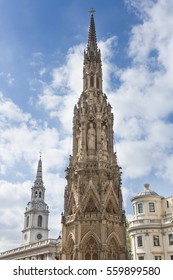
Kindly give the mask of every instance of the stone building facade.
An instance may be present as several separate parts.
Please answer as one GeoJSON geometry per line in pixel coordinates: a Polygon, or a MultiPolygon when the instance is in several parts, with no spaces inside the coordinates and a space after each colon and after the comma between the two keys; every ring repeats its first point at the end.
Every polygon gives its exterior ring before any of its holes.
{"type": "Polygon", "coordinates": [[[137,260],[173,260],[173,196],[167,198],[159,195],[155,192],[150,189],[148,184],[144,184],[144,190],[132,199],[132,204],[133,208],[134,216],[133,220],[129,223],[129,232],[131,240],[132,252],[132,259],[137,260]]]}
{"type": "Polygon", "coordinates": [[[42,179],[42,173],[41,158],[39,161],[36,180],[32,189],[31,200],[26,207],[22,246],[16,249],[5,252],[0,255],[1,259],[9,258],[22,259],[66,259],[86,260],[111,259],[126,259],[126,233],[125,214],[123,208],[121,185],[121,168],[118,166],[116,154],[114,150],[113,114],[111,110],[111,105],[108,103],[106,94],[102,92],[102,71],[101,54],[98,48],[97,43],[93,10],[91,10],[91,14],[87,48],[84,52],[83,81],[83,90],[78,102],[74,107],[73,126],[73,150],[66,173],[67,184],[64,195],[64,211],[62,214],[62,238],[55,240],[48,239],[48,207],[44,200],[44,194],[45,190],[42,179]]]}

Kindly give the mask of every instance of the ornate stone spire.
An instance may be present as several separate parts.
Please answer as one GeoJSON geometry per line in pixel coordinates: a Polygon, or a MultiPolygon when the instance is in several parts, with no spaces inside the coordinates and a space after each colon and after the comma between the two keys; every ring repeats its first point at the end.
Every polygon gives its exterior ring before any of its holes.
{"type": "Polygon", "coordinates": [[[95,25],[93,13],[95,12],[94,9],[92,9],[89,11],[91,14],[90,23],[89,32],[88,39],[88,43],[87,50],[90,55],[92,52],[96,52],[98,51],[97,44],[96,33],[95,29],[95,25]]]}
{"type": "Polygon", "coordinates": [[[62,215],[62,221],[63,225],[62,232],[62,249],[63,259],[121,259],[125,258],[125,218],[122,205],[121,182],[121,174],[116,155],[114,151],[113,122],[113,114],[111,110],[111,105],[107,102],[107,97],[102,90],[102,75],[101,54],[97,47],[96,33],[93,12],[92,8],[91,14],[87,49],[84,53],[83,80],[83,91],[77,104],[74,109],[73,126],[73,153],[70,157],[70,162],[66,172],[67,185],[65,189],[64,200],[64,212],[62,215]]]}
{"type": "Polygon", "coordinates": [[[83,77],[83,90],[87,90],[92,87],[93,88],[94,87],[99,90],[102,90],[102,73],[101,56],[100,51],[97,46],[97,42],[96,35],[94,17],[93,13],[94,11],[95,10],[91,9],[91,14],[89,32],[88,39],[88,43],[86,51],[84,51],[84,58],[83,77]]]}

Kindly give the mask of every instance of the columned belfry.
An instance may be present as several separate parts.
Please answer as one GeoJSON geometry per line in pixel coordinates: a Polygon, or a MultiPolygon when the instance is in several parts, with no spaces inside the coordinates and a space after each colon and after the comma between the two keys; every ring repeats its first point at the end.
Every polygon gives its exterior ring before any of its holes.
{"type": "Polygon", "coordinates": [[[122,204],[121,181],[121,171],[117,161],[116,153],[114,152],[113,117],[111,106],[107,101],[107,97],[102,91],[102,73],[101,54],[97,44],[94,17],[92,8],[91,14],[87,48],[84,52],[83,81],[83,91],[77,104],[74,108],[73,127],[73,155],[70,156],[69,165],[66,172],[67,185],[65,189],[64,200],[64,212],[62,215],[62,259],[75,259],[79,260],[92,259],[126,259],[125,234],[125,216],[122,204]]]}

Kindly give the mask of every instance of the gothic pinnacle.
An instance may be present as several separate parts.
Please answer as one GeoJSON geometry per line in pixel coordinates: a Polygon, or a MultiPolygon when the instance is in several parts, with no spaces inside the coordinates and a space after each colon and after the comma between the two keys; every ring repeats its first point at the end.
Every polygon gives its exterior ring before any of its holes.
{"type": "Polygon", "coordinates": [[[94,16],[93,15],[95,11],[93,8],[89,11],[91,15],[90,22],[89,32],[88,41],[88,48],[87,48],[89,52],[92,51],[90,52],[94,52],[98,50],[97,45],[96,33],[95,28],[94,16]]]}

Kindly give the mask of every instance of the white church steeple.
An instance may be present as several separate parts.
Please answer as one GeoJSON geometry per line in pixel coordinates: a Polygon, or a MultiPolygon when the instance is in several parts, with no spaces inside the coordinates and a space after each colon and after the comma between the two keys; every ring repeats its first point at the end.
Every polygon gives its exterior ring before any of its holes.
{"type": "Polygon", "coordinates": [[[37,170],[36,179],[33,186],[31,190],[31,201],[28,202],[25,213],[24,226],[24,228],[22,232],[22,245],[29,244],[42,240],[44,240],[48,238],[48,219],[49,213],[48,206],[45,202],[44,199],[45,193],[45,189],[44,184],[42,178],[42,164],[41,155],[40,158],[38,162],[38,166],[37,170]]]}
{"type": "Polygon", "coordinates": [[[38,166],[37,170],[36,179],[34,183],[34,187],[33,185],[32,190],[31,200],[34,201],[44,201],[44,197],[45,189],[42,178],[42,165],[41,154],[40,156],[40,160],[39,158],[38,166]]]}

